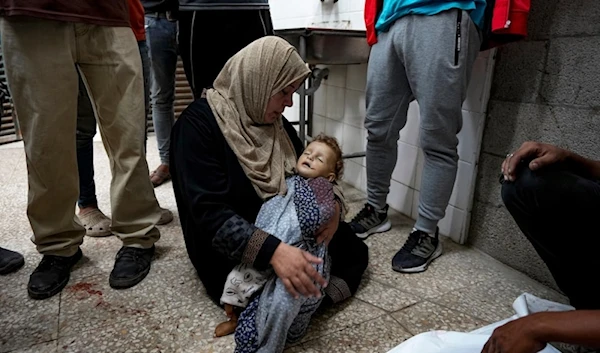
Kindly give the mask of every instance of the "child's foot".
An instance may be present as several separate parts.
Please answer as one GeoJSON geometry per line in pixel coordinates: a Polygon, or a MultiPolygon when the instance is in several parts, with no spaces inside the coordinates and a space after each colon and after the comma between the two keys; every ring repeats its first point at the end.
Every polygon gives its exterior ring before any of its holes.
{"type": "Polygon", "coordinates": [[[216,328],[215,331],[215,337],[222,337],[234,333],[237,325],[237,320],[231,320],[220,323],[216,328]]]}

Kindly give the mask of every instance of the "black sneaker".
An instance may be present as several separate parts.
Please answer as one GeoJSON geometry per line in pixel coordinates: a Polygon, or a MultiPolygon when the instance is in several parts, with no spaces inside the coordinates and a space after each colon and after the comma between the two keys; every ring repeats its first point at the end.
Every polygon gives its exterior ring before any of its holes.
{"type": "Polygon", "coordinates": [[[109,283],[112,288],[119,289],[123,289],[133,287],[144,279],[150,271],[151,261],[155,251],[155,247],[153,245],[151,248],[145,249],[123,246],[119,251],[116,256],[115,264],[109,278],[109,283]]]}
{"type": "Polygon", "coordinates": [[[82,252],[80,248],[73,256],[68,257],[49,255],[44,255],[40,263],[31,275],[28,284],[28,294],[33,299],[44,299],[49,298],[60,292],[66,285],[69,281],[71,269],[82,257],[82,252]]]}
{"type": "Polygon", "coordinates": [[[372,205],[366,203],[362,210],[354,217],[350,223],[350,226],[359,238],[365,239],[370,235],[374,233],[378,233],[387,231],[391,229],[391,223],[387,217],[388,205],[385,206],[383,210],[377,212],[372,205]]]}
{"type": "Polygon", "coordinates": [[[413,229],[404,245],[395,255],[392,261],[392,267],[394,271],[405,273],[415,273],[425,271],[430,263],[442,254],[442,246],[439,240],[439,229],[437,229],[434,238],[426,233],[419,230],[413,229]]]}
{"type": "Polygon", "coordinates": [[[24,258],[22,255],[16,252],[0,247],[0,275],[6,275],[16,271],[22,267],[25,263],[24,258]]]}

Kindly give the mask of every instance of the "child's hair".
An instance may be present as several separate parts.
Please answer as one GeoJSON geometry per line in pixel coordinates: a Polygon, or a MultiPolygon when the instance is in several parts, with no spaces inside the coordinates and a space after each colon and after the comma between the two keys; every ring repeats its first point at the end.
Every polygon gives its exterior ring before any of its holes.
{"type": "Polygon", "coordinates": [[[341,178],[343,173],[344,166],[344,162],[342,156],[342,151],[336,138],[324,134],[320,134],[313,138],[312,142],[319,142],[324,144],[331,148],[334,153],[336,160],[334,171],[337,180],[341,178]]]}

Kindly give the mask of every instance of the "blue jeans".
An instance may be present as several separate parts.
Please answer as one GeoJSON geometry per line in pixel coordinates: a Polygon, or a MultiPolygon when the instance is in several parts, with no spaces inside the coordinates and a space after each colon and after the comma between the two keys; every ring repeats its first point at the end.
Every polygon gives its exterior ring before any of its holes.
{"type": "MultiPolygon", "coordinates": [[[[92,206],[97,206],[97,202],[94,178],[93,149],[93,138],[96,133],[96,120],[92,103],[89,97],[81,76],[79,76],[79,84],[76,137],[77,149],[77,157],[79,180],[79,197],[78,204],[80,208],[92,206]]],[[[148,47],[145,41],[138,41],[138,45],[142,63],[144,79],[144,88],[145,110],[144,119],[145,121],[149,110],[149,85],[150,65],[148,55],[148,47]]],[[[143,133],[146,134],[146,128],[143,133]]]]}
{"type": "Polygon", "coordinates": [[[178,52],[177,45],[177,24],[166,19],[149,15],[145,17],[146,33],[149,50],[151,77],[152,75],[151,87],[152,115],[161,164],[169,165],[169,150],[171,130],[174,123],[174,107],[175,85],[176,69],[178,52]]]}

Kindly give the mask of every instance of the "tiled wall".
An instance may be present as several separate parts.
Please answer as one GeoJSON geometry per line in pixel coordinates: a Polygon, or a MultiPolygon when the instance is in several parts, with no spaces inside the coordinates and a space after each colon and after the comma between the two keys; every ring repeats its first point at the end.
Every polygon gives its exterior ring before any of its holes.
{"type": "Polygon", "coordinates": [[[363,17],[364,0],[340,0],[336,3],[331,0],[269,0],[274,27],[278,29],[288,28],[319,27],[364,30],[365,28],[363,17]]]}
{"type": "MultiPolygon", "coordinates": [[[[441,233],[449,236],[462,244],[466,239],[468,229],[479,154],[494,61],[493,52],[483,52],[476,61],[466,101],[463,106],[463,128],[459,136],[459,165],[457,178],[446,216],[439,225],[441,233]]],[[[348,66],[329,66],[330,74],[315,94],[315,102],[313,120],[313,135],[323,132],[336,137],[342,145],[344,153],[365,152],[367,133],[363,126],[365,114],[365,101],[366,65],[350,65],[348,66]]],[[[398,146],[398,160],[392,178],[388,202],[391,207],[413,218],[417,217],[422,167],[424,162],[423,153],[419,146],[419,107],[414,101],[409,108],[407,126],[401,131],[398,146]]],[[[318,0],[271,0],[271,8],[275,29],[311,26],[320,23],[319,27],[335,27],[337,23],[348,21],[348,28],[364,30],[363,13],[364,0],[340,0],[335,4],[328,0],[322,3],[318,0]],[[341,12],[344,8],[348,12],[341,12]]],[[[365,158],[346,159],[344,181],[366,192],[366,179],[365,158]]],[[[296,95],[294,107],[286,110],[285,115],[292,120],[298,120],[298,99],[296,95]]]]}

